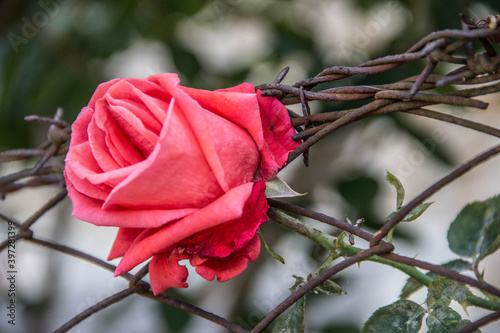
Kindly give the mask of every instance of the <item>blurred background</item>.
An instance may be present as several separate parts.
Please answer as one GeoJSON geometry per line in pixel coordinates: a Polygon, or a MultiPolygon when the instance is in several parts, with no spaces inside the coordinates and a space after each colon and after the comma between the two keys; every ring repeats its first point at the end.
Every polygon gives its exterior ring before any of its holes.
{"type": "MultiPolygon", "coordinates": [[[[0,8],[0,150],[35,147],[45,140],[46,127],[23,121],[25,115],[53,116],[58,106],[64,107],[64,120],[72,123],[99,83],[118,77],[143,77],[162,72],[177,72],[184,86],[208,89],[224,88],[246,81],[256,85],[271,82],[283,67],[291,66],[284,83],[292,84],[333,65],[352,65],[381,56],[403,52],[425,35],[435,30],[460,27],[459,12],[480,20],[500,11],[498,1],[379,1],[317,0],[113,1],[48,0],[28,1],[1,0],[0,8]]],[[[281,174],[296,191],[309,194],[293,202],[342,219],[347,215],[352,221],[364,216],[369,230],[378,227],[396,206],[395,191],[384,179],[387,169],[398,176],[405,186],[409,200],[461,163],[495,144],[493,138],[451,125],[408,115],[389,115],[365,120],[343,128],[312,148],[307,169],[298,158],[281,174]]],[[[17,245],[17,322],[15,327],[8,325],[6,317],[6,260],[2,254],[0,280],[1,332],[51,332],[83,310],[127,286],[125,281],[91,264],[27,243],[17,245]]],[[[284,266],[264,252],[243,274],[226,283],[208,282],[190,273],[188,289],[167,291],[172,295],[229,319],[247,329],[251,328],[287,296],[295,280],[291,275],[304,276],[315,271],[327,255],[320,247],[271,223],[262,228],[270,244],[287,261],[284,266]]],[[[359,332],[364,321],[378,308],[396,301],[406,278],[399,270],[363,262],[338,276],[337,281],[348,292],[347,296],[308,295],[306,332],[359,332]]],[[[446,232],[451,221],[466,203],[487,198],[500,192],[499,162],[497,158],[476,169],[432,197],[434,204],[417,222],[401,226],[395,242],[398,253],[439,264],[457,258],[447,247],[446,232]]],[[[225,332],[220,327],[182,311],[137,296],[133,296],[94,315],[70,332],[225,332]]],[[[38,236],[57,241],[105,260],[117,229],[97,227],[70,217],[72,204],[67,200],[36,223],[33,229],[38,236]]],[[[0,203],[2,213],[22,222],[58,190],[40,187],[10,195],[0,203]]],[[[377,76],[346,79],[334,84],[343,86],[393,82],[419,73],[426,63],[416,62],[377,76]]],[[[500,128],[499,94],[481,98],[491,103],[487,111],[474,111],[444,106],[438,109],[500,128]]],[[[486,281],[500,285],[500,259],[498,252],[483,262],[486,281]]],[[[355,103],[316,103],[310,103],[314,113],[360,106],[355,103]]],[[[16,163],[0,165],[1,176],[28,166],[16,163]]],[[[477,319],[487,312],[469,308],[471,319],[477,319]]],[[[499,332],[500,326],[497,322],[482,332],[499,332]]],[[[422,291],[411,298],[420,303],[426,299],[422,291]]],[[[6,239],[6,227],[0,223],[1,240],[6,239]]],[[[313,222],[308,221],[323,231],[337,232],[313,222]]],[[[459,306],[455,309],[466,316],[459,306]]]]}

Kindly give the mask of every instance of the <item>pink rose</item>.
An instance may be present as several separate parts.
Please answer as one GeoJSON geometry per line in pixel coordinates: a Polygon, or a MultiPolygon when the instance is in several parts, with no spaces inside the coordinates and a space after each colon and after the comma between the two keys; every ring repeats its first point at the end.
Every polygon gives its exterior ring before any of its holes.
{"type": "Polygon", "coordinates": [[[116,79],[99,85],[87,106],[83,108],[73,125],[70,145],[66,160],[65,176],[69,195],[74,205],[73,216],[97,225],[120,227],[108,259],[122,257],[114,276],[122,275],[152,257],[149,268],[151,286],[156,295],[171,287],[185,288],[188,274],[186,267],[178,264],[179,260],[188,259],[199,275],[209,280],[225,281],[241,273],[249,262],[256,260],[260,251],[260,242],[256,232],[258,227],[268,220],[266,213],[268,206],[264,193],[266,181],[274,177],[287,160],[288,153],[299,145],[290,138],[294,133],[285,107],[277,99],[261,97],[251,84],[245,83],[232,88],[212,92],[180,86],[177,74],[156,74],[145,79],[116,79]]]}

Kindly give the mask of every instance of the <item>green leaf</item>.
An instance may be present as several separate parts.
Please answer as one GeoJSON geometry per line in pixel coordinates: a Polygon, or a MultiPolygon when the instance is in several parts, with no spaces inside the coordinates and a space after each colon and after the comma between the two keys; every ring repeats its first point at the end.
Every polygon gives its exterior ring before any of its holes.
{"type": "Polygon", "coordinates": [[[283,258],[268,245],[265,239],[261,230],[259,228],[257,232],[260,238],[262,243],[264,244],[265,248],[270,255],[275,259],[279,261],[283,264],[285,264],[285,262],[283,258]]]}
{"type": "MultiPolygon", "coordinates": [[[[458,313],[452,309],[446,306],[439,306],[432,310],[426,320],[426,324],[428,328],[428,333],[448,333],[455,332],[469,323],[471,321],[462,319],[458,313]]],[[[480,332],[478,329],[473,332],[480,332]]]]}
{"type": "Polygon", "coordinates": [[[459,302],[465,301],[469,297],[473,295],[469,289],[463,284],[454,280],[442,277],[434,280],[428,287],[428,293],[426,301],[428,308],[432,308],[436,306],[447,306],[451,304],[451,300],[455,300],[459,302]]]}
{"type": "Polygon", "coordinates": [[[474,258],[475,265],[484,258],[497,250],[500,246],[500,197],[498,195],[481,202],[474,202],[469,204],[462,209],[450,226],[447,237],[450,249],[459,255],[474,258]]]}
{"type": "Polygon", "coordinates": [[[406,222],[410,222],[415,220],[422,215],[433,202],[429,202],[431,203],[423,203],[419,205],[410,211],[410,213],[401,221],[406,222]]]}
{"type": "Polygon", "coordinates": [[[308,193],[301,194],[297,192],[290,188],[290,186],[277,176],[272,179],[266,182],[265,194],[267,198],[278,198],[291,197],[302,196],[308,193]]]}
{"type": "Polygon", "coordinates": [[[300,333],[304,332],[305,326],[305,297],[306,296],[302,297],[278,317],[271,333],[300,333]]]}
{"type": "Polygon", "coordinates": [[[412,301],[406,300],[401,300],[381,308],[374,312],[364,325],[361,333],[377,333],[381,332],[390,333],[415,333],[419,332],[422,323],[423,317],[426,312],[424,308],[412,301]]]}
{"type": "MultiPolygon", "coordinates": [[[[415,220],[421,216],[433,202],[429,202],[431,203],[423,203],[417,206],[410,211],[402,220],[402,222],[411,222],[415,220]]],[[[388,220],[392,218],[397,212],[398,211],[395,211],[386,216],[386,220],[388,220]]]]}
{"type": "Polygon", "coordinates": [[[327,295],[337,295],[335,296],[347,295],[347,292],[336,283],[332,280],[328,279],[321,284],[317,287],[314,289],[321,292],[327,295]]]}
{"type": "MultiPolygon", "coordinates": [[[[422,287],[423,287],[423,284],[412,278],[409,278],[404,286],[400,295],[401,300],[407,298],[422,287]]],[[[457,259],[446,263],[441,265],[441,266],[458,272],[462,272],[471,269],[472,263],[461,259],[457,259]]],[[[436,278],[440,276],[432,272],[429,272],[425,274],[430,277],[436,278]]]]}
{"type": "Polygon", "coordinates": [[[408,278],[406,283],[402,289],[400,296],[399,295],[400,299],[406,299],[414,293],[423,287],[423,284],[413,278],[408,278]]]}
{"type": "Polygon", "coordinates": [[[484,238],[483,238],[479,248],[479,255],[475,261],[478,262],[487,256],[493,253],[500,248],[500,217],[496,217],[495,221],[494,221],[484,229],[484,238]]]}
{"type": "Polygon", "coordinates": [[[386,180],[396,188],[397,196],[397,202],[396,209],[399,210],[402,206],[405,194],[405,192],[404,188],[402,184],[397,177],[388,171],[387,170],[386,180]]]}

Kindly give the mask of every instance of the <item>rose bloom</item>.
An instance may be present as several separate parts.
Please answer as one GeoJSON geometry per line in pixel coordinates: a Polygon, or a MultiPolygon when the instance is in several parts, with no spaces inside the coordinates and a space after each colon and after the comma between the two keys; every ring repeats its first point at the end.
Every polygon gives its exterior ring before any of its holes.
{"type": "Polygon", "coordinates": [[[268,206],[264,193],[266,181],[274,177],[286,161],[289,153],[299,145],[290,138],[294,133],[286,108],[275,98],[261,96],[250,83],[244,83],[232,88],[215,91],[200,90],[180,86],[177,74],[165,73],[151,76],[145,79],[116,79],[99,85],[87,106],[82,109],[73,125],[69,150],[66,158],[65,177],[69,196],[73,203],[75,217],[99,226],[120,227],[107,260],[123,257],[116,268],[115,277],[129,271],[150,258],[149,273],[153,293],[158,294],[172,287],[185,288],[188,274],[187,268],[177,263],[187,258],[198,274],[208,280],[226,281],[241,273],[249,262],[255,261],[260,251],[260,241],[256,233],[259,226],[268,220],[266,213],[268,206]]]}

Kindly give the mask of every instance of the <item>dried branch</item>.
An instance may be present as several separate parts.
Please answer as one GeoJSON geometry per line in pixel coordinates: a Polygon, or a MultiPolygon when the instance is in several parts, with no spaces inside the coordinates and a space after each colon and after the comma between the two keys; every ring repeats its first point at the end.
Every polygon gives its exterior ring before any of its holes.
{"type": "MultiPolygon", "coordinates": [[[[38,238],[32,237],[23,237],[26,241],[46,247],[52,249],[61,253],[67,254],[80,259],[84,260],[107,270],[113,273],[117,267],[105,261],[83,252],[67,246],[50,241],[44,240],[38,238]]],[[[131,282],[133,275],[127,273],[119,276],[131,282]]]]}
{"type": "Polygon", "coordinates": [[[248,331],[237,325],[219,316],[187,303],[171,297],[161,294],[156,296],[151,292],[143,292],[138,294],[144,297],[146,297],[183,310],[191,313],[212,322],[233,332],[238,333],[248,333],[248,331]]]}
{"type": "Polygon", "coordinates": [[[52,208],[60,202],[65,198],[66,198],[67,192],[66,188],[65,188],[59,192],[50,199],[34,213],[24,221],[20,229],[21,231],[25,231],[29,229],[32,225],[34,223],[43,215],[52,208]]]}
{"type": "Polygon", "coordinates": [[[84,320],[92,315],[106,308],[111,305],[116,303],[135,293],[147,290],[149,287],[149,285],[137,285],[133,287],[130,287],[112,295],[107,298],[88,308],[67,322],[58,329],[53,332],[56,333],[63,333],[68,331],[84,320]]]}
{"type": "MultiPolygon", "coordinates": [[[[20,171],[1,177],[0,178],[0,188],[6,185],[27,177],[33,177],[33,174],[31,172],[32,169],[26,169],[21,171],[20,171]]],[[[38,171],[36,176],[40,176],[56,174],[62,174],[63,168],[59,166],[52,165],[48,166],[42,168],[38,171]]]]}

